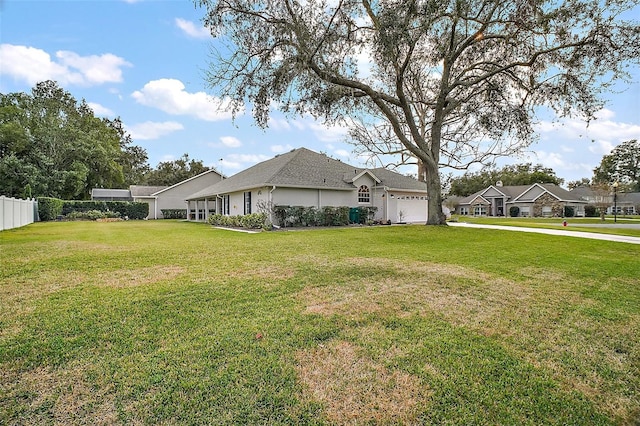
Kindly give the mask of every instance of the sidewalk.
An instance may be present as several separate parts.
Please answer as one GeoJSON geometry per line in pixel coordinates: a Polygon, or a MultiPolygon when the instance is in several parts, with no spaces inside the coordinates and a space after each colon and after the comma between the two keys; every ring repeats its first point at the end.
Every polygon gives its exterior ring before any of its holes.
{"type": "Polygon", "coordinates": [[[552,229],[534,228],[514,226],[491,225],[475,224],[460,222],[447,222],[448,225],[453,226],[475,228],[482,228],[503,230],[546,234],[551,235],[566,236],[582,238],[586,238],[609,241],[636,244],[640,244],[640,237],[625,236],[619,235],[605,234],[575,231],[558,230],[552,229]]]}

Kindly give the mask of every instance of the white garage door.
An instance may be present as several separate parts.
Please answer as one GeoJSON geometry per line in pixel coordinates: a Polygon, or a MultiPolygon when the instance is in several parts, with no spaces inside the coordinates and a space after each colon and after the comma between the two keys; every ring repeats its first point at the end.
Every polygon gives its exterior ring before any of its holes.
{"type": "Polygon", "coordinates": [[[416,222],[426,222],[427,218],[427,204],[426,197],[414,196],[401,196],[397,201],[397,206],[398,210],[397,213],[398,221],[409,222],[407,223],[416,222]],[[400,220],[401,215],[400,212],[402,212],[402,220],[400,220]]]}

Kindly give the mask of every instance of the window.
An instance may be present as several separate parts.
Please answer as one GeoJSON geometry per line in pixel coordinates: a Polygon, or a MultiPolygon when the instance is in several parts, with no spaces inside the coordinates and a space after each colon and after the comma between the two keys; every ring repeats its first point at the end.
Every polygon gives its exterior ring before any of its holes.
{"type": "Polygon", "coordinates": [[[251,214],[251,192],[244,192],[244,215],[251,214]]]}
{"type": "Polygon", "coordinates": [[[520,207],[520,216],[523,217],[529,217],[530,215],[530,207],[528,206],[522,206],[524,207],[520,207]]]}
{"type": "Polygon", "coordinates": [[[487,214],[487,207],[484,205],[475,205],[473,206],[474,212],[474,216],[486,216],[487,214]]]}
{"type": "Polygon", "coordinates": [[[358,194],[358,202],[361,203],[369,203],[370,201],[370,194],[368,186],[364,185],[363,185],[359,187],[358,194]]]}
{"type": "Polygon", "coordinates": [[[460,213],[458,214],[463,215],[468,215],[469,213],[469,208],[467,207],[459,207],[460,213]]]}
{"type": "Polygon", "coordinates": [[[229,215],[230,213],[230,196],[228,195],[224,195],[223,198],[223,214],[225,215],[229,215]]]}

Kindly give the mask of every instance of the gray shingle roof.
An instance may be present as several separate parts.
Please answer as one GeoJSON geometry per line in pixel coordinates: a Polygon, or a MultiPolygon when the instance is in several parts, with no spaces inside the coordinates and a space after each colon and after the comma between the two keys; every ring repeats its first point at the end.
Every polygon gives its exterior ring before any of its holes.
{"type": "MultiPolygon", "coordinates": [[[[562,201],[569,201],[574,202],[579,201],[583,202],[584,201],[579,195],[566,190],[554,184],[549,183],[545,184],[518,185],[514,186],[503,186],[501,187],[493,186],[493,188],[506,195],[507,201],[513,201],[517,198],[525,193],[529,189],[535,185],[539,185],[545,188],[550,193],[562,201]]],[[[486,192],[490,188],[485,188],[473,194],[463,198],[460,200],[459,204],[464,205],[471,203],[475,198],[486,192]]],[[[520,201],[533,201],[525,196],[524,198],[517,199],[520,201]]]]}
{"type": "Polygon", "coordinates": [[[150,196],[155,193],[164,189],[168,186],[149,186],[135,185],[131,185],[130,188],[131,194],[133,197],[137,197],[150,196]]]}
{"type": "Polygon", "coordinates": [[[131,192],[127,189],[113,189],[97,188],[93,188],[91,194],[92,199],[118,199],[125,200],[131,198],[131,192]]]}
{"type": "MultiPolygon", "coordinates": [[[[345,177],[356,175],[366,169],[355,167],[305,148],[299,148],[257,164],[199,192],[192,195],[187,199],[196,199],[261,187],[268,186],[310,188],[342,190],[355,190],[354,185],[345,177]]],[[[385,169],[379,168],[370,171],[382,181],[381,186],[389,186],[395,189],[426,190],[426,185],[413,179],[385,169]]]]}

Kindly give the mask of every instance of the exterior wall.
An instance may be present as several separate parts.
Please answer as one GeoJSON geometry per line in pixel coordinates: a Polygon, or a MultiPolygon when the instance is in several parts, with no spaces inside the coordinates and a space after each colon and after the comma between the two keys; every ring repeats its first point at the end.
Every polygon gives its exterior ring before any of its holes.
{"type": "Polygon", "coordinates": [[[357,191],[345,190],[315,189],[293,188],[277,188],[272,192],[273,196],[272,200],[274,205],[306,206],[320,208],[326,206],[347,206],[354,207],[358,205],[357,200],[357,191]]]}
{"type": "MultiPolygon", "coordinates": [[[[185,181],[175,186],[162,191],[157,194],[157,204],[158,218],[163,218],[161,209],[186,209],[186,198],[191,195],[222,180],[221,176],[216,173],[211,172],[190,180],[185,181]]],[[[210,210],[214,210],[215,203],[210,200],[208,204],[210,210]]],[[[204,209],[204,202],[200,200],[198,207],[200,210],[204,209]]],[[[195,203],[191,202],[191,209],[195,210],[195,203]]]]}
{"type": "Polygon", "coordinates": [[[560,201],[548,194],[543,194],[533,203],[532,212],[532,217],[562,217],[564,214],[564,207],[566,203],[560,201]]]}
{"type": "Polygon", "coordinates": [[[550,217],[564,217],[564,207],[567,206],[574,208],[574,215],[578,217],[583,217],[585,214],[583,204],[574,203],[570,203],[559,201],[553,197],[549,196],[548,202],[544,203],[543,196],[538,199],[536,203],[511,203],[507,205],[507,214],[509,213],[509,209],[513,206],[517,206],[520,210],[519,217],[541,217],[545,216],[550,217]],[[543,213],[543,209],[547,207],[544,214],[543,213]]]}

